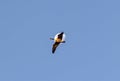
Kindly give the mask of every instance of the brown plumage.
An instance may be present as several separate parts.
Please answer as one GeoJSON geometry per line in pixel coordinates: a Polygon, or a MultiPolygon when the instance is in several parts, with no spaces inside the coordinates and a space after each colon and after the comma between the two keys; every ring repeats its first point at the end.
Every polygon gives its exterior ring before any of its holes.
{"type": "Polygon", "coordinates": [[[60,43],[65,43],[65,41],[62,41],[63,36],[64,32],[60,32],[62,33],[56,35],[54,39],[55,43],[53,44],[52,51],[53,55],[56,49],[60,43]]]}
{"type": "Polygon", "coordinates": [[[54,53],[56,49],[60,43],[61,42],[55,42],[53,45],[52,49],[52,53],[54,53]]]}

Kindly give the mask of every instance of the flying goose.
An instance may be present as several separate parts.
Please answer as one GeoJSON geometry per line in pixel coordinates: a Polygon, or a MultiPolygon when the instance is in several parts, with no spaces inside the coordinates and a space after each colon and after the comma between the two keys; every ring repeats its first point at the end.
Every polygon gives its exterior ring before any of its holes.
{"type": "Polygon", "coordinates": [[[65,41],[65,36],[64,32],[62,32],[57,34],[56,34],[54,38],[49,38],[52,40],[54,40],[54,43],[52,47],[52,52],[54,55],[54,53],[56,49],[60,43],[65,43],[64,39],[65,41]]]}

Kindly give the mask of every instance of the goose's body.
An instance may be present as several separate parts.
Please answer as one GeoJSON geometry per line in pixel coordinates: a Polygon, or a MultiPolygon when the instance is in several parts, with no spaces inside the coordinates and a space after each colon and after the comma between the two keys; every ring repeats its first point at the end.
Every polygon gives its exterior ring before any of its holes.
{"type": "Polygon", "coordinates": [[[57,34],[56,34],[54,38],[55,39],[51,38],[53,41],[54,39],[54,43],[52,48],[52,52],[53,54],[60,43],[65,43],[65,36],[64,32],[62,32],[57,34]]]}

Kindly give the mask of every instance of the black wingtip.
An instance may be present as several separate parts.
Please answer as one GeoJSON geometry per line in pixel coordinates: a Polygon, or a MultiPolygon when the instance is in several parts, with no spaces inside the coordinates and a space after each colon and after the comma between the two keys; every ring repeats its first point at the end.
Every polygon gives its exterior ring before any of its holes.
{"type": "Polygon", "coordinates": [[[61,34],[64,34],[64,32],[61,32],[61,34]]]}
{"type": "Polygon", "coordinates": [[[62,41],[62,43],[66,43],[66,41],[62,41]]]}
{"type": "Polygon", "coordinates": [[[54,52],[56,51],[52,51],[52,54],[56,53],[54,52]]]}
{"type": "Polygon", "coordinates": [[[50,40],[54,40],[54,38],[50,38],[50,40]]]}

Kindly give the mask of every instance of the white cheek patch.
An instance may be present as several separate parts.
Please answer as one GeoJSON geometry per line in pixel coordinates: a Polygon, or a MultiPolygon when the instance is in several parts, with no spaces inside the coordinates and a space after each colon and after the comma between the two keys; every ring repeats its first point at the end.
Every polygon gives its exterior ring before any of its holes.
{"type": "Polygon", "coordinates": [[[54,38],[54,43],[58,37],[58,35],[61,33],[57,33],[54,38]]]}
{"type": "Polygon", "coordinates": [[[65,36],[66,38],[65,34],[63,34],[62,41],[65,41],[65,36]]]}

